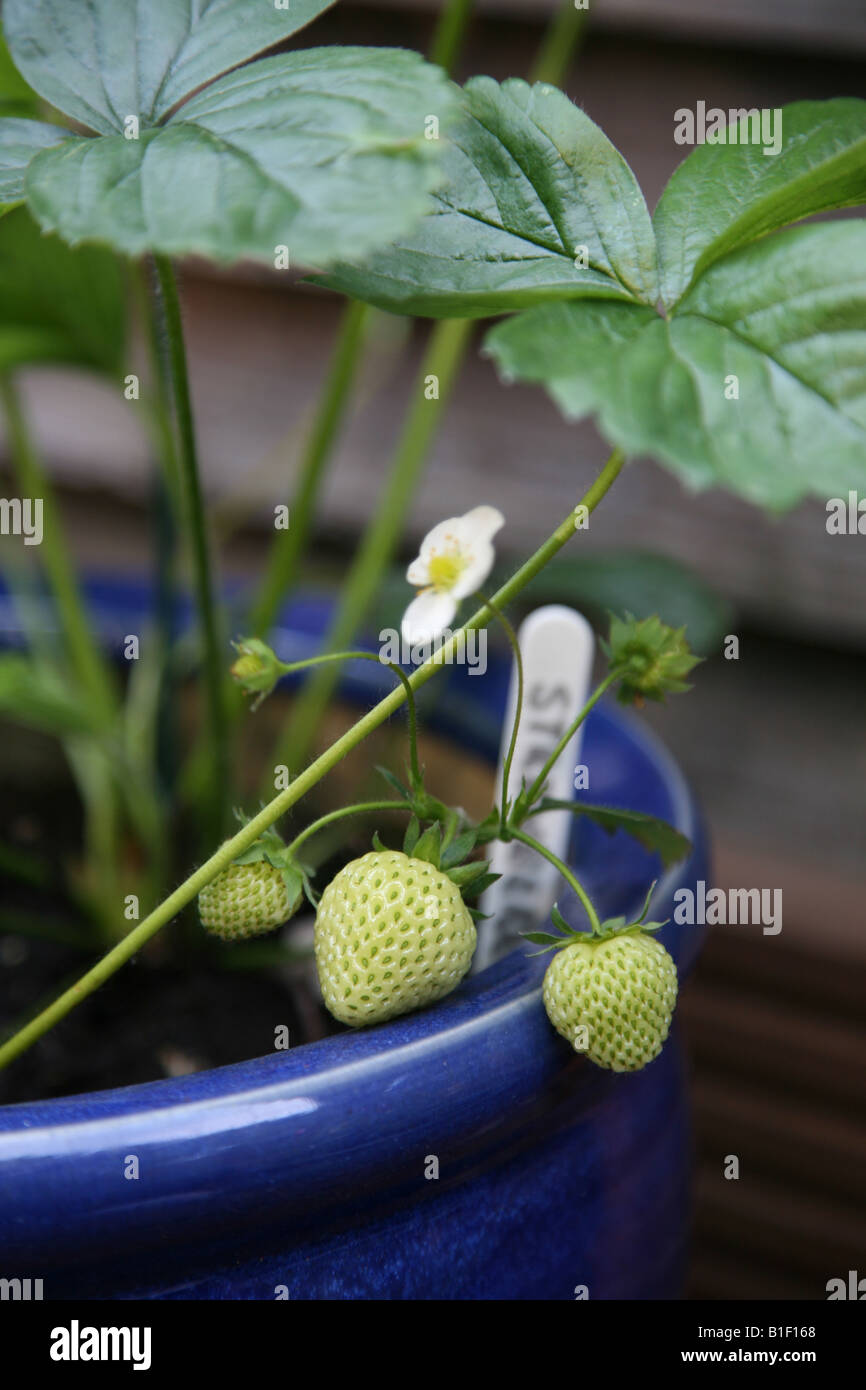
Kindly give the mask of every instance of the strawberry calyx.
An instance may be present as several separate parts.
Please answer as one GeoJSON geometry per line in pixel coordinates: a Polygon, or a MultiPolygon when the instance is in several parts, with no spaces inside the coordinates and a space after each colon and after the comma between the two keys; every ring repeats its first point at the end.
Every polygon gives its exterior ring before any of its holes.
{"type": "MultiPolygon", "coordinates": [[[[242,866],[264,861],[278,871],[286,887],[292,906],[292,912],[296,912],[304,893],[315,908],[317,900],[314,896],[310,881],[313,870],[295,858],[276,830],[269,828],[243,852],[233,859],[233,866],[242,866]]],[[[248,818],[236,810],[236,815],[243,825],[248,823],[248,818]]]]}
{"type": "Polygon", "coordinates": [[[566,921],[559,910],[558,904],[554,904],[551,914],[552,921],[560,930],[560,934],[541,932],[522,933],[524,939],[541,946],[542,950],[531,954],[540,955],[550,951],[559,950],[576,943],[591,944],[616,937],[640,933],[650,933],[660,930],[668,921],[647,921],[647,915],[651,899],[656,886],[655,880],[648,891],[640,916],[631,922],[624,916],[605,919],[593,932],[575,931],[566,921]]]}

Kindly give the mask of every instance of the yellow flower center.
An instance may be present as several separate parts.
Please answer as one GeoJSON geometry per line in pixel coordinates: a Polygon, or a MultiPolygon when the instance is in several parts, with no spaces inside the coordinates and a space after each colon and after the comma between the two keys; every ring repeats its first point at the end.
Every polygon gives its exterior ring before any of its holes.
{"type": "Polygon", "coordinates": [[[430,586],[437,592],[447,592],[453,588],[462,572],[466,567],[466,560],[458,550],[434,554],[429,561],[430,586]]]}

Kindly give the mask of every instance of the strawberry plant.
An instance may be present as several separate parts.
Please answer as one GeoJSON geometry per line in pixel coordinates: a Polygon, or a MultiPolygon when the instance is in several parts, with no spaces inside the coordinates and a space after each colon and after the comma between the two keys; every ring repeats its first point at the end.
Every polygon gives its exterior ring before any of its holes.
{"type": "Polygon", "coordinates": [[[370,1025],[442,998],[470,968],[486,846],[515,840],[554,863],[586,916],[539,940],[555,950],[543,991],[553,1025],[571,1041],[585,1027],[587,1055],[601,1066],[629,1070],[648,1064],[664,1043],[677,990],[672,962],[644,923],[603,923],[575,872],[529,832],[533,817],[556,808],[632,834],[670,864],[689,849],[677,830],[644,813],[547,797],[547,777],[569,739],[608,689],[630,704],[682,692],[695,662],[684,633],[652,613],[613,618],[605,676],[531,784],[509,785],[523,692],[519,650],[506,611],[569,543],[636,455],[651,455],[690,487],[721,486],[775,513],[808,496],[866,488],[866,222],[805,220],[866,202],[866,102],[847,98],[784,107],[779,155],[742,142],[700,146],[681,163],[651,215],[633,172],[605,135],[557,86],[564,64],[544,56],[530,82],[476,77],[460,90],[447,75],[460,25],[450,6],[429,62],[401,49],[330,47],[271,53],[328,7],[322,0],[296,0],[289,9],[243,0],[193,7],[182,0],[4,0],[3,23],[10,60],[0,107],[0,390],[20,490],[45,503],[43,573],[61,624],[62,652],[38,642],[0,665],[0,708],[58,735],[80,785],[90,851],[75,892],[99,923],[107,954],[0,1048],[0,1066],[17,1057],[197,900],[203,928],[227,939],[261,934],[291,917],[305,891],[317,908],[316,957],[325,1002],[341,1022],[370,1025]],[[351,297],[302,464],[296,524],[273,544],[232,652],[203,498],[174,257],[300,268],[317,284],[351,297]],[[590,487],[520,567],[485,594],[502,514],[491,504],[435,527],[406,576],[419,592],[406,611],[403,636],[412,644],[447,636],[380,700],[310,762],[306,753],[343,661],[378,656],[349,650],[404,529],[406,511],[467,344],[471,320],[494,318],[483,345],[504,379],[541,384],[570,419],[591,415],[613,450],[590,487]],[[126,697],[92,630],[15,379],[22,366],[66,362],[99,374],[130,400],[130,317],[137,317],[151,354],[139,406],[155,455],[159,515],[180,533],[193,576],[195,639],[179,650],[165,629],[126,697]],[[268,642],[279,604],[302,566],[319,489],[364,349],[370,306],[438,320],[374,520],[363,537],[321,656],[284,664],[268,642]],[[496,621],[514,647],[519,697],[500,796],[481,821],[431,795],[417,753],[415,694],[438,674],[462,639],[496,621]],[[315,667],[274,753],[292,774],[229,836],[234,741],[243,711],[235,685],[262,702],[284,675],[315,667]],[[391,798],[349,805],[311,822],[286,846],[274,829],[348,753],[404,705],[410,718],[407,782],[386,769],[391,798]],[[297,852],[308,838],[346,816],[406,816],[402,851],[382,844],[340,870],[321,895],[297,852]],[[160,741],[183,661],[196,670],[202,692],[201,740],[178,779],[160,741]],[[200,862],[175,885],[165,821],[179,799],[204,836],[200,862]],[[147,910],[131,927],[120,910],[132,883],[147,910]]]}

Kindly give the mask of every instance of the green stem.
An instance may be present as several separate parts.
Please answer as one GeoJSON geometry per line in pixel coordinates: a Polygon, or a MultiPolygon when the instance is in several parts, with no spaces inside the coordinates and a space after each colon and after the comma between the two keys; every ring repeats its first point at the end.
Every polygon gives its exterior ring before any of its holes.
{"type": "Polygon", "coordinates": [[[453,75],[453,69],[463,45],[466,32],[473,11],[473,0],[448,0],[436,25],[430,47],[430,61],[438,65],[453,75]]]}
{"type": "Polygon", "coordinates": [[[101,720],[110,723],[116,711],[115,686],[113,674],[90,630],[81,594],[65,543],[53,489],[35,450],[16,389],[7,374],[0,374],[0,397],[8,428],[11,456],[22,495],[41,500],[43,534],[40,554],[60,620],[64,639],[73,668],[83,689],[101,720]]]}
{"type": "Polygon", "coordinates": [[[528,834],[521,830],[511,828],[512,838],[517,839],[534,850],[560,871],[562,875],[573,889],[584,907],[591,924],[594,933],[599,932],[601,927],[600,920],[585,890],[572,870],[552,851],[528,834]]]}
{"type": "Polygon", "coordinates": [[[529,76],[530,82],[544,82],[559,87],[564,80],[579,45],[588,16],[588,10],[575,9],[574,0],[564,0],[547,29],[529,76]]]}
{"type": "Polygon", "coordinates": [[[365,650],[355,650],[327,653],[289,663],[277,661],[282,675],[292,674],[301,670],[346,660],[361,659],[385,666],[400,680],[406,693],[409,730],[410,758],[410,766],[414,783],[420,785],[422,778],[418,753],[418,731],[417,708],[411,683],[403,670],[394,663],[383,661],[379,655],[365,650]]]}
{"type": "Polygon", "coordinates": [[[340,808],[325,814],[306,827],[288,846],[288,853],[294,854],[303,843],[319,830],[334,822],[347,817],[396,810],[411,811],[409,804],[403,801],[392,799],[358,803],[349,807],[340,808]]]}
{"type": "Polygon", "coordinates": [[[608,674],[593,693],[567,730],[562,736],[527,792],[526,803],[530,806],[534,803],[540,793],[549,774],[562,752],[591,710],[606,692],[621,677],[622,671],[616,668],[608,674]]]}
{"type": "MultiPolygon", "coordinates": [[[[199,892],[251,845],[346,756],[403,704],[407,694],[402,686],[389,693],[353,725],[240,830],[223,844],[194,872],[86,974],[0,1048],[0,1069],[17,1057],[103,983],[195,898],[199,892]]],[[[510,603],[574,534],[574,511],[570,511],[553,533],[495,594],[493,600],[500,608],[510,603]]],[[[486,627],[491,610],[485,604],[459,629],[451,635],[438,651],[407,679],[414,692],[439,672],[466,632],[486,627]]],[[[616,449],[581,501],[590,514],[607,492],[623,467],[624,455],[616,449]]]]}
{"type": "Polygon", "coordinates": [[[298,485],[291,508],[289,528],[278,533],[272,544],[262,586],[251,607],[248,624],[255,634],[266,638],[277,617],[282,603],[296,581],[300,563],[307,546],[322,478],[350,400],[370,311],[368,305],[350,301],[343,316],[324,387],[302,458],[298,485]]]}
{"type": "Polygon", "coordinates": [[[524,669],[520,645],[513,626],[506,616],[488,599],[479,592],[479,598],[486,604],[505,630],[514,655],[517,674],[517,696],[511,737],[503,768],[501,802],[501,826],[505,824],[508,802],[508,789],[511,769],[515,753],[523,707],[524,695],[524,669]]]}
{"type": "MultiPolygon", "coordinates": [[[[472,325],[468,320],[439,322],[433,330],[415,387],[415,398],[392,462],[386,486],[373,521],[369,524],[344,584],[341,600],[325,640],[327,650],[344,648],[353,640],[396,550],[404,525],[404,520],[434,436],[440,424],[472,325]],[[425,384],[429,375],[438,378],[438,398],[426,399],[425,384]]],[[[301,763],[309,750],[322,710],[326,707],[340,676],[336,669],[321,672],[303,688],[274,760],[291,768],[301,763]]]]}
{"type": "Polygon", "coordinates": [[[224,684],[209,543],[199,470],[180,303],[173,269],[169,258],[158,256],[153,259],[156,272],[153,301],[154,324],[162,351],[158,355],[162,363],[163,385],[170,381],[179,448],[178,455],[186,523],[191,547],[196,600],[203,645],[204,680],[210,759],[210,793],[207,804],[213,830],[219,835],[225,822],[226,793],[228,786],[228,758],[224,684]]]}

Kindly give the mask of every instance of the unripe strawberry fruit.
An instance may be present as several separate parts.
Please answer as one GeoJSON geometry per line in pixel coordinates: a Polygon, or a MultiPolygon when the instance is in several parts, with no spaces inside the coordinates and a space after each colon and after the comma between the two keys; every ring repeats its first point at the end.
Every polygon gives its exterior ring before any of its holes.
{"type": "Polygon", "coordinates": [[[454,989],[469,969],[476,942],[476,928],[459,890],[448,876],[425,860],[412,858],[401,851],[374,850],[346,865],[325,889],[318,907],[315,931],[315,951],[320,984],[327,1009],[340,1021],[355,1026],[379,1023],[436,1001],[454,989]]]}
{"type": "Polygon", "coordinates": [[[293,895],[282,872],[264,858],[256,862],[231,865],[200,891],[198,905],[201,923],[206,930],[224,940],[246,939],[270,932],[286,921],[299,905],[301,894],[293,895]]]}
{"type": "Polygon", "coordinates": [[[658,1055],[667,1037],[677,995],[677,974],[674,962],[660,942],[643,932],[629,931],[597,941],[575,942],[556,953],[545,974],[542,997],[549,1018],[558,1032],[599,1066],[616,1071],[640,1070],[658,1055]]]}

